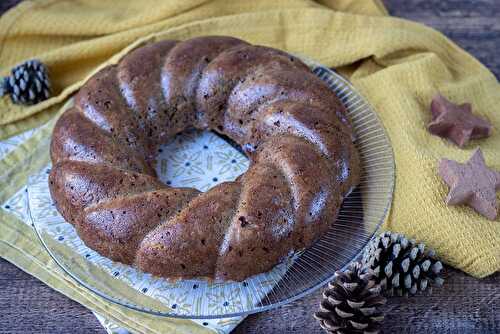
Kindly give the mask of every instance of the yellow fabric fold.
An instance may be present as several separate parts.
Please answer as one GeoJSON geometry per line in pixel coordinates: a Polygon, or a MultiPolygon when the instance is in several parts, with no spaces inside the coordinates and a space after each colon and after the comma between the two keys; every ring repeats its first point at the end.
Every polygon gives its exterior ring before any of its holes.
{"type": "MultiPolygon", "coordinates": [[[[302,55],[334,68],[349,79],[373,105],[386,128],[394,149],[397,171],[394,200],[385,228],[404,233],[433,247],[443,261],[477,277],[483,277],[500,269],[500,221],[487,221],[467,207],[448,207],[443,203],[447,188],[437,175],[437,164],[442,157],[465,161],[478,145],[482,148],[489,166],[500,171],[500,87],[495,76],[476,60],[437,31],[419,24],[388,16],[381,2],[376,0],[323,0],[315,2],[308,0],[220,0],[212,1],[196,0],[174,1],[150,0],[141,1],[129,0],[114,1],[92,0],[69,1],[59,0],[23,1],[0,18],[0,75],[7,75],[11,67],[30,58],[39,58],[49,67],[55,96],[45,102],[29,107],[14,106],[7,97],[0,98],[0,139],[41,124],[52,118],[67,100],[97,68],[118,60],[128,49],[145,42],[163,39],[184,39],[204,35],[228,35],[302,55]],[[490,120],[494,127],[492,136],[484,140],[474,141],[463,150],[425,131],[430,118],[429,106],[432,97],[439,92],[458,103],[471,101],[475,113],[490,120]]],[[[89,296],[55,268],[43,265],[48,261],[34,237],[26,231],[11,239],[5,240],[6,216],[0,216],[1,255],[71,297],[138,332],[184,332],[205,330],[194,323],[171,321],[167,325],[149,321],[147,331],[141,324],[142,316],[89,296]]],[[[12,175],[12,171],[24,164],[37,141],[33,140],[19,151],[15,151],[0,164],[9,167],[9,176],[17,182],[8,182],[0,169],[0,198],[8,198],[17,190],[27,174],[12,175]]],[[[16,229],[15,217],[9,217],[9,228],[16,229]]]]}

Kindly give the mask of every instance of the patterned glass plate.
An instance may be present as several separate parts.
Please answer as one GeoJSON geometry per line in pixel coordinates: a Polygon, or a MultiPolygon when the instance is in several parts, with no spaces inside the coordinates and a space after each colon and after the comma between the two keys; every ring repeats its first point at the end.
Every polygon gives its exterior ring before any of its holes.
{"type": "MultiPolygon", "coordinates": [[[[114,262],[89,249],[78,237],[73,227],[62,218],[55,209],[47,186],[47,175],[50,170],[50,165],[31,177],[28,186],[27,197],[30,219],[42,243],[57,264],[83,287],[108,300],[127,307],[154,315],[198,319],[228,318],[266,310],[295,300],[319,288],[332,278],[335,271],[343,268],[359,256],[361,252],[385,218],[392,200],[395,168],[391,145],[383,127],[371,106],[348,82],[336,73],[320,65],[306,60],[316,75],[326,82],[346,106],[355,134],[355,143],[360,152],[362,172],[361,183],[345,200],[337,220],[323,237],[310,248],[295,255],[277,266],[269,272],[253,276],[242,282],[209,282],[202,280],[171,280],[154,277],[129,266],[114,262]]],[[[223,181],[233,180],[248,168],[248,159],[234,147],[216,134],[206,131],[193,131],[180,134],[174,141],[161,147],[157,168],[160,178],[169,185],[194,187],[204,191],[223,181]]],[[[40,150],[47,156],[49,140],[40,144],[40,150]]]]}

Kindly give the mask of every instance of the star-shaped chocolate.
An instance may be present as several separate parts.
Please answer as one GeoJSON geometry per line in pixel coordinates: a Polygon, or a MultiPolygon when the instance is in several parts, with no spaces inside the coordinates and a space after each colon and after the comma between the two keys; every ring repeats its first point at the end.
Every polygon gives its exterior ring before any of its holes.
{"type": "Polygon", "coordinates": [[[477,139],[487,137],[490,135],[493,126],[486,120],[472,114],[471,105],[467,103],[460,105],[453,104],[440,94],[432,100],[431,107],[432,119],[428,126],[428,131],[433,134],[450,140],[460,147],[464,146],[472,139],[477,139]]]}
{"type": "Polygon", "coordinates": [[[439,174],[450,187],[450,191],[446,199],[446,203],[450,205],[466,204],[472,207],[479,213],[491,220],[495,220],[498,215],[498,206],[496,198],[496,192],[500,187],[500,172],[495,171],[490,169],[486,166],[482,151],[478,148],[470,159],[465,164],[461,164],[455,161],[446,159],[442,159],[439,165],[439,174]]]}

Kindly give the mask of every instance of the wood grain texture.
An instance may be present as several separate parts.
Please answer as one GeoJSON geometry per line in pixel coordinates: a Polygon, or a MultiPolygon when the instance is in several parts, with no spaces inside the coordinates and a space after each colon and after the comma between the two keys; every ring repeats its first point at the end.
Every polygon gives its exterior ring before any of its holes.
{"type": "MultiPolygon", "coordinates": [[[[447,279],[443,288],[434,290],[433,295],[408,298],[391,298],[385,308],[386,318],[384,325],[384,333],[500,333],[500,272],[483,280],[472,278],[459,271],[447,267],[447,279]]],[[[37,280],[0,258],[0,333],[106,333],[91,312],[69,299],[54,291],[37,280]]],[[[392,15],[406,18],[427,24],[441,31],[475,56],[500,78],[500,58],[497,54],[500,50],[500,0],[384,0],[392,15]]],[[[320,302],[321,290],[278,309],[250,316],[238,326],[234,333],[323,333],[312,316],[320,302]]],[[[20,1],[18,0],[0,0],[0,14],[20,1]]]]}
{"type": "Polygon", "coordinates": [[[500,59],[498,55],[500,48],[500,0],[383,0],[392,15],[423,23],[442,32],[463,48],[467,50],[491,70],[500,78],[500,59]]]}
{"type": "Polygon", "coordinates": [[[4,260],[0,258],[0,333],[86,333],[106,333],[96,318],[90,311],[74,301],[55,291],[36,279],[4,260]]]}

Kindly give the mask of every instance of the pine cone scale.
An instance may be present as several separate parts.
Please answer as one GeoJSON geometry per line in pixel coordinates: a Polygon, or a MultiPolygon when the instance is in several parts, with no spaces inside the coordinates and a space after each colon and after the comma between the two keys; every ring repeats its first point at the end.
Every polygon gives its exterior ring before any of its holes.
{"type": "Polygon", "coordinates": [[[333,297],[328,297],[328,301],[333,305],[340,305],[342,302],[342,300],[336,299],[333,297]]]}
{"type": "Polygon", "coordinates": [[[362,307],[365,303],[364,301],[357,302],[355,301],[348,300],[346,301],[349,306],[350,307],[354,309],[358,309],[362,307]]]}
{"type": "Polygon", "coordinates": [[[341,309],[341,308],[337,306],[337,307],[334,308],[335,311],[338,316],[345,319],[346,318],[350,318],[354,316],[354,313],[350,313],[341,309]]]}
{"type": "Polygon", "coordinates": [[[366,323],[360,323],[350,320],[349,321],[352,327],[359,330],[363,330],[367,328],[368,326],[368,324],[366,323]]]}

